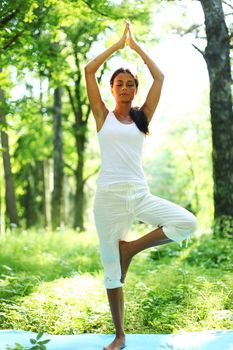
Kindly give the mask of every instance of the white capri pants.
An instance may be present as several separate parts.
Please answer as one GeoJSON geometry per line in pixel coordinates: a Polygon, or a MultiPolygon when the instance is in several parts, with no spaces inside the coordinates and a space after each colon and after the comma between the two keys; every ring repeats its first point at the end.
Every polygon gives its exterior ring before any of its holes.
{"type": "Polygon", "coordinates": [[[98,186],[95,194],[94,205],[94,219],[100,243],[100,251],[101,259],[104,269],[104,281],[105,287],[109,289],[121,287],[121,272],[119,248],[119,240],[125,240],[128,232],[134,220],[135,219],[155,226],[162,227],[165,235],[170,239],[179,243],[186,239],[196,231],[197,225],[196,217],[192,213],[178,205],[154,195],[151,194],[148,187],[140,184],[124,183],[117,183],[104,186],[98,186]]]}

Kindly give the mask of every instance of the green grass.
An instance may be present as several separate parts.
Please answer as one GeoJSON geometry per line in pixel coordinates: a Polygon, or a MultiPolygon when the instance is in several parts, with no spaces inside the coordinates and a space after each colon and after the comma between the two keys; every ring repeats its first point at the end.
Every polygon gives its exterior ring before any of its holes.
{"type": "MultiPolygon", "coordinates": [[[[103,283],[102,269],[99,256],[98,240],[94,228],[89,233],[63,232],[50,233],[46,231],[14,232],[0,238],[0,319],[1,329],[20,329],[37,332],[44,332],[52,334],[71,334],[92,332],[97,333],[113,333],[113,327],[103,283]]],[[[198,240],[192,240],[188,248],[180,248],[178,244],[174,243],[140,253],[133,261],[127,277],[125,289],[126,314],[125,327],[128,333],[175,333],[183,331],[199,331],[209,329],[233,329],[233,270],[232,266],[233,258],[233,244],[231,239],[214,239],[210,236],[204,236],[198,240]]]]}

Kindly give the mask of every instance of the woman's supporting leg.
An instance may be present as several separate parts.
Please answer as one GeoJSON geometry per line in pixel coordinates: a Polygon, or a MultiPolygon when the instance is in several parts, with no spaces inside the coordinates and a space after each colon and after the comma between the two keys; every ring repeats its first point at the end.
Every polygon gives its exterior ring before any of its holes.
{"type": "Polygon", "coordinates": [[[113,321],[115,328],[116,332],[116,336],[112,343],[110,344],[106,347],[104,347],[104,350],[119,350],[124,348],[125,346],[125,336],[123,323],[124,315],[124,301],[123,290],[121,286],[120,288],[108,289],[106,289],[113,321]]]}
{"type": "Polygon", "coordinates": [[[172,242],[164,233],[162,229],[163,228],[158,228],[138,239],[133,241],[128,242],[126,241],[120,241],[119,244],[120,255],[121,265],[121,273],[122,271],[121,281],[123,284],[129,266],[132,258],[133,258],[133,256],[142,251],[148,248],[172,242]]]}

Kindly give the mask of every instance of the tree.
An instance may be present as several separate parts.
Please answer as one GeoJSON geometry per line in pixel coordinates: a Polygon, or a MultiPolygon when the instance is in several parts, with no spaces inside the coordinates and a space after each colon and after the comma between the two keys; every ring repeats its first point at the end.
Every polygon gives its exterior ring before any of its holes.
{"type": "Polygon", "coordinates": [[[0,129],[1,143],[3,151],[2,150],[3,161],[4,173],[5,183],[6,213],[10,221],[10,224],[14,224],[18,225],[19,224],[17,211],[16,206],[16,202],[13,178],[11,167],[11,161],[10,157],[9,148],[8,136],[4,128],[6,125],[6,118],[4,108],[3,109],[4,103],[4,92],[0,88],[0,102],[1,106],[0,111],[0,124],[1,128],[0,129]]]}
{"type": "MultiPolygon", "coordinates": [[[[48,194],[48,183],[49,173],[51,167],[49,162],[45,162],[52,154],[52,128],[50,118],[42,113],[41,115],[39,99],[32,96],[28,96],[16,101],[11,101],[11,106],[13,118],[9,114],[9,123],[14,122],[14,128],[16,132],[14,144],[11,144],[15,171],[15,183],[16,193],[20,215],[20,220],[25,223],[26,227],[39,226],[45,226],[50,225],[50,214],[46,212],[51,209],[51,204],[46,209],[44,204],[48,204],[48,199],[43,197],[48,194]]],[[[48,101],[52,104],[52,95],[48,101]]]]}
{"type": "Polygon", "coordinates": [[[83,64],[86,60],[86,56],[92,45],[96,41],[99,34],[106,28],[106,24],[96,21],[95,16],[88,19],[82,13],[83,18],[76,25],[63,28],[67,38],[71,45],[73,58],[74,62],[74,70],[71,70],[70,78],[74,86],[73,90],[68,84],[66,88],[68,92],[70,103],[74,116],[73,131],[78,159],[74,172],[76,186],[74,200],[74,217],[73,228],[79,228],[82,232],[84,229],[84,223],[83,219],[84,209],[84,185],[90,175],[86,178],[84,177],[85,155],[85,151],[88,138],[88,122],[91,110],[87,98],[83,81],[83,64]],[[88,28],[92,28],[91,34],[88,32],[88,28]]]}
{"type": "MultiPolygon", "coordinates": [[[[33,113],[23,110],[23,114],[28,117],[27,122],[22,115],[22,129],[29,134],[21,133],[17,142],[15,155],[19,158],[14,161],[21,163],[18,167],[18,179],[23,185],[23,195],[21,186],[21,203],[30,207],[26,210],[21,210],[21,214],[25,214],[28,225],[36,221],[38,217],[36,213],[39,207],[45,207],[39,203],[49,197],[41,194],[43,175],[38,185],[39,193],[32,178],[37,174],[41,174],[41,160],[45,155],[51,159],[52,153],[50,148],[48,153],[37,144],[35,149],[32,139],[42,134],[41,141],[47,137],[43,131],[43,122],[37,121],[40,114],[43,121],[43,112],[47,117],[55,116],[54,110],[59,110],[63,117],[63,127],[68,119],[68,126],[72,115],[72,128],[64,126],[66,131],[73,136],[75,141],[76,155],[73,160],[66,157],[65,170],[72,169],[76,181],[74,193],[74,226],[84,230],[83,218],[85,206],[85,194],[84,189],[86,181],[96,172],[85,170],[85,154],[88,137],[88,125],[90,109],[86,96],[82,71],[87,59],[86,55],[93,44],[100,39],[104,40],[103,32],[113,33],[118,19],[122,21],[122,14],[131,19],[138,18],[141,22],[149,18],[149,7],[140,5],[136,0],[130,0],[130,5],[135,9],[132,13],[128,0],[120,5],[115,5],[110,1],[101,0],[97,1],[63,0],[57,2],[53,0],[16,0],[14,4],[10,1],[6,0],[0,8],[1,19],[0,24],[1,35],[0,40],[1,60],[6,66],[10,64],[17,68],[17,74],[23,76],[25,70],[30,71],[31,76],[41,80],[49,80],[49,88],[54,91],[59,87],[65,87],[63,97],[62,112],[58,102],[58,98],[54,98],[54,107],[50,99],[44,108],[33,95],[29,97],[34,100],[33,113]],[[36,131],[33,123],[39,127],[36,131]],[[33,155],[33,161],[30,160],[30,155],[33,155]],[[30,150],[25,146],[29,144],[30,150]],[[41,110],[47,109],[45,113],[41,110]],[[22,157],[23,153],[27,157],[22,157]]],[[[55,186],[59,183],[53,196],[53,204],[61,202],[62,162],[55,161],[54,166],[55,186]],[[56,174],[58,163],[60,174],[58,183],[56,179],[56,174]]],[[[56,159],[62,159],[61,138],[59,142],[54,142],[54,153],[56,159]]],[[[56,129],[57,141],[61,131],[61,126],[58,122],[56,129]]],[[[53,214],[57,208],[53,208],[53,214]]]]}
{"type": "MultiPolygon", "coordinates": [[[[7,0],[3,0],[0,5],[0,70],[10,65],[9,62],[12,57],[13,50],[12,49],[14,46],[14,56],[21,45],[20,40],[24,36],[26,37],[31,35],[31,31],[33,32],[36,28],[38,17],[34,10],[42,5],[43,0],[34,1],[32,0],[17,0],[14,2],[7,0]]],[[[4,167],[6,199],[6,213],[11,223],[19,224],[16,206],[16,200],[15,191],[11,166],[11,162],[8,138],[6,131],[8,122],[6,116],[6,108],[3,107],[8,105],[5,96],[5,91],[1,90],[0,92],[1,96],[0,97],[1,109],[0,113],[1,133],[1,139],[3,150],[2,154],[4,167]]],[[[28,210],[32,209],[29,205],[28,210]]],[[[27,187],[29,189],[29,182],[27,187]]]]}
{"type": "Polygon", "coordinates": [[[53,123],[53,161],[54,165],[53,166],[54,170],[53,174],[54,180],[54,186],[52,196],[52,225],[53,229],[60,227],[62,218],[62,211],[63,189],[64,168],[63,157],[63,151],[62,128],[62,91],[61,87],[57,87],[54,91],[54,100],[53,123]]]}
{"type": "Polygon", "coordinates": [[[51,0],[47,0],[47,3],[43,0],[16,0],[13,2],[10,0],[1,1],[0,8],[0,53],[3,54],[7,51],[12,49],[16,43],[18,44],[23,36],[25,36],[33,34],[41,20],[44,16],[45,9],[49,8],[51,0]]]}
{"type": "MultiPolygon", "coordinates": [[[[233,37],[233,33],[229,33],[230,29],[227,26],[227,16],[233,13],[224,15],[223,4],[232,11],[233,7],[230,2],[223,0],[199,0],[205,19],[205,34],[200,37],[199,32],[201,26],[197,24],[192,24],[190,28],[186,29],[178,25],[177,32],[182,35],[196,31],[197,38],[206,39],[206,46],[204,51],[193,45],[201,54],[206,62],[209,76],[210,88],[210,111],[212,139],[212,156],[214,189],[214,225],[213,230],[215,234],[219,234],[223,236],[232,236],[233,232],[233,134],[233,122],[231,79],[230,54],[230,41],[233,37]]],[[[181,3],[174,1],[175,5],[181,3]]],[[[186,4],[186,12],[188,7],[186,4]]]]}
{"type": "MultiPolygon", "coordinates": [[[[95,174],[96,170],[84,177],[84,173],[86,147],[88,140],[88,123],[91,110],[88,102],[84,85],[83,72],[83,67],[87,59],[87,55],[93,44],[100,39],[102,35],[112,26],[108,20],[109,17],[115,20],[120,19],[122,10],[126,15],[132,18],[137,18],[141,20],[148,18],[149,20],[148,8],[137,6],[136,2],[131,2],[131,6],[136,6],[133,15],[126,6],[126,0],[122,6],[104,6],[104,1],[100,11],[99,2],[91,2],[85,1],[86,6],[80,6],[79,11],[76,15],[79,19],[78,21],[74,18],[64,22],[61,28],[65,34],[67,50],[65,52],[64,60],[72,59],[72,65],[70,65],[69,82],[66,86],[72,111],[74,115],[73,132],[78,158],[74,169],[74,173],[76,184],[74,199],[74,220],[73,227],[81,230],[85,229],[84,225],[85,195],[84,189],[85,184],[89,177],[95,174]]],[[[99,79],[100,80],[106,66],[103,66],[103,70],[100,72],[99,79]]],[[[63,9],[63,16],[67,16],[63,9]]],[[[65,11],[70,11],[69,6],[65,11]]],[[[75,8],[73,12],[77,11],[75,8]]]]}
{"type": "Polygon", "coordinates": [[[215,232],[221,235],[233,235],[233,114],[232,107],[231,84],[230,49],[230,37],[226,24],[221,0],[200,0],[205,16],[205,27],[207,39],[207,45],[204,53],[202,53],[207,65],[210,83],[210,104],[212,131],[212,137],[213,153],[212,151],[214,184],[215,232]]]}

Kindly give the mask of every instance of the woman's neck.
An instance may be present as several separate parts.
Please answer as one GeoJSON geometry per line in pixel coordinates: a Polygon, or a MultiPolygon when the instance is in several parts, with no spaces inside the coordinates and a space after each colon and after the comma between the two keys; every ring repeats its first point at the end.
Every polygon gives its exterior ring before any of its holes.
{"type": "Polygon", "coordinates": [[[115,106],[114,112],[117,112],[115,113],[123,118],[129,118],[129,113],[131,108],[131,104],[119,104],[115,106]]]}
{"type": "Polygon", "coordinates": [[[116,110],[116,107],[113,112],[116,118],[123,123],[128,124],[128,123],[132,123],[132,119],[130,115],[128,110],[124,112],[126,113],[124,114],[120,114],[122,113],[117,111],[119,110],[116,110]]]}

